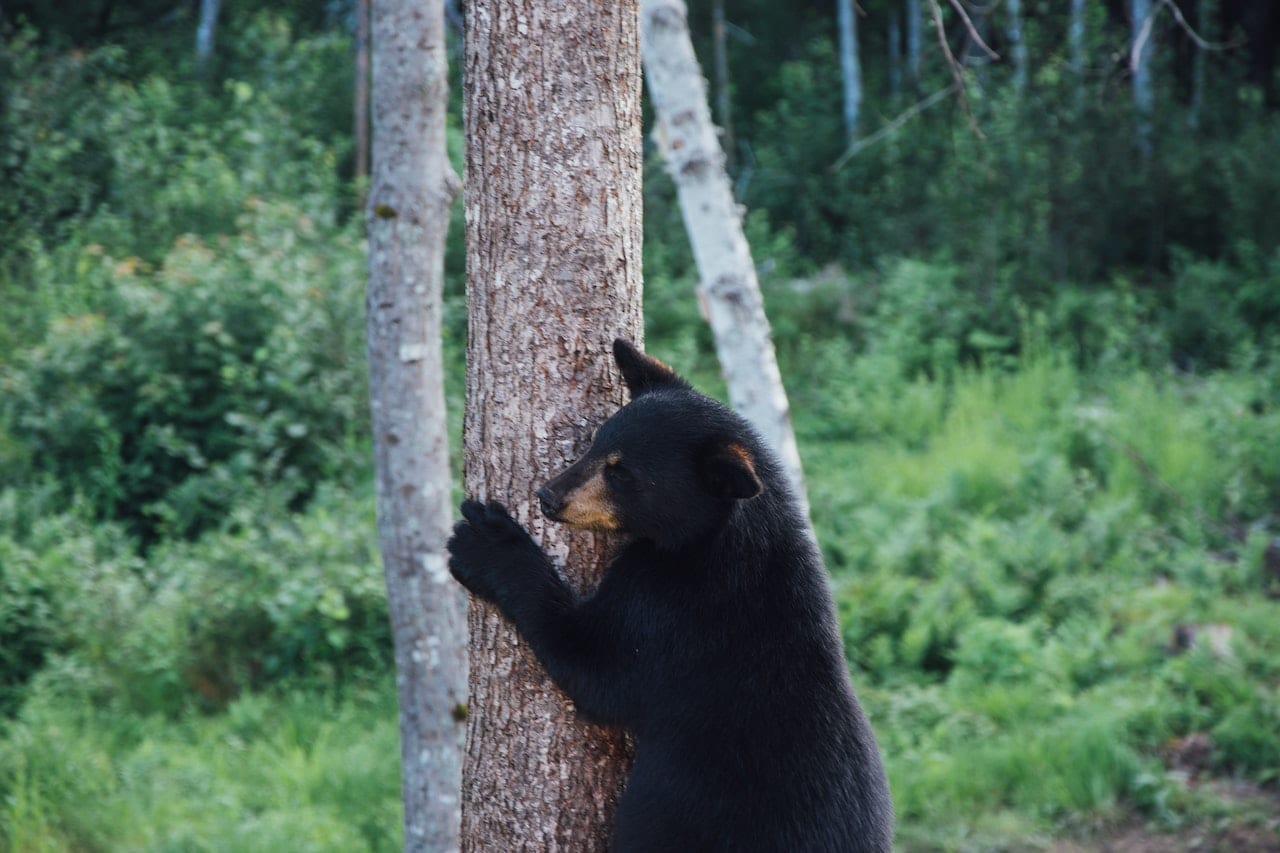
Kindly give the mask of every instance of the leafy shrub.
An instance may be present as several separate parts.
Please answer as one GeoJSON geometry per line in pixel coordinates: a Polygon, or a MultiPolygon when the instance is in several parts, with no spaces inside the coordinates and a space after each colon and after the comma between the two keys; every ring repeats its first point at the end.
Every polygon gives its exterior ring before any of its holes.
{"type": "MultiPolygon", "coordinates": [[[[173,542],[154,548],[142,563],[124,544],[110,553],[75,551],[74,571],[64,569],[58,595],[57,654],[46,666],[40,680],[46,688],[65,695],[92,697],[143,713],[174,714],[190,707],[218,709],[243,692],[285,682],[348,684],[388,671],[391,664],[390,629],[372,516],[372,499],[356,500],[325,487],[308,513],[294,516],[268,500],[241,500],[224,531],[210,532],[194,542],[173,542]]],[[[58,570],[61,549],[46,549],[40,555],[41,571],[58,570]]]]}
{"type": "Polygon", "coordinates": [[[324,226],[288,207],[254,203],[244,215],[244,232],[214,248],[194,239],[180,240],[155,273],[134,259],[118,261],[90,251],[85,275],[104,278],[107,289],[95,313],[67,317],[52,327],[42,344],[26,351],[0,374],[0,416],[14,440],[25,448],[26,459],[8,460],[19,475],[55,477],[67,497],[83,494],[100,517],[123,520],[148,543],[161,535],[189,536],[217,524],[244,488],[277,488],[303,500],[317,482],[342,470],[345,450],[366,420],[361,332],[349,319],[360,316],[360,248],[352,234],[324,226]]]}

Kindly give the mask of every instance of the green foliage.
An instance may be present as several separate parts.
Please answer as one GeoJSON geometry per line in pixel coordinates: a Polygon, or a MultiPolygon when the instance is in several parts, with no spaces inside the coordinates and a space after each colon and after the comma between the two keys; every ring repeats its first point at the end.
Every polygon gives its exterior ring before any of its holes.
{"type": "Polygon", "coordinates": [[[290,692],[278,697],[246,696],[215,717],[191,717],[175,723],[45,696],[35,697],[0,738],[0,847],[11,850],[189,850],[233,849],[390,851],[401,849],[397,730],[394,690],[350,691],[341,699],[317,692],[290,692]]]}
{"type": "Polygon", "coordinates": [[[273,488],[295,501],[308,497],[317,481],[342,472],[343,454],[367,420],[361,330],[349,318],[360,316],[362,252],[354,234],[318,223],[288,206],[253,203],[240,221],[242,232],[213,246],[189,237],[178,242],[155,271],[134,257],[119,261],[90,246],[78,264],[82,280],[95,284],[97,309],[54,322],[41,344],[21,352],[0,374],[0,423],[16,446],[0,464],[16,478],[54,477],[67,500],[82,494],[100,517],[122,520],[148,543],[158,536],[189,536],[219,523],[243,489],[273,488]]]}
{"type": "MultiPolygon", "coordinates": [[[[1006,63],[970,68],[974,132],[950,98],[834,169],[845,147],[830,13],[751,1],[737,9],[730,45],[739,193],[804,456],[817,531],[834,579],[851,666],[886,755],[906,849],[1023,849],[1136,813],[1160,827],[1201,819],[1210,793],[1166,773],[1172,743],[1201,734],[1212,747],[1207,772],[1274,786],[1280,775],[1280,620],[1266,563],[1280,504],[1280,239],[1274,158],[1280,121],[1234,53],[1214,66],[1193,123],[1180,67],[1163,66],[1149,153],[1141,153],[1125,84],[1102,59],[1076,74],[1065,51],[1064,4],[1023,4],[1033,74],[1025,92],[1013,92],[1006,63]],[[1178,626],[1228,626],[1229,649],[1172,643],[1178,626]]],[[[390,641],[368,489],[366,394],[360,300],[364,258],[350,174],[350,39],[339,7],[295,0],[266,12],[227,8],[208,76],[190,74],[190,28],[153,26],[169,9],[147,1],[117,5],[115,28],[22,5],[47,32],[5,31],[0,49],[0,710],[0,847],[8,849],[390,849],[400,846],[390,641]]],[[[645,174],[646,322],[650,346],[712,392],[724,387],[695,295],[697,276],[665,167],[650,157],[645,174]]],[[[891,91],[879,28],[898,4],[868,0],[863,11],[864,135],[951,80],[936,49],[924,53],[921,78],[891,91]]],[[[449,417],[458,435],[464,319],[461,207],[451,229],[445,320],[449,417]]],[[[1115,56],[1128,36],[1100,5],[1089,4],[1089,57],[1115,56]]],[[[1156,32],[1156,50],[1172,59],[1171,32],[1156,32]]]]}

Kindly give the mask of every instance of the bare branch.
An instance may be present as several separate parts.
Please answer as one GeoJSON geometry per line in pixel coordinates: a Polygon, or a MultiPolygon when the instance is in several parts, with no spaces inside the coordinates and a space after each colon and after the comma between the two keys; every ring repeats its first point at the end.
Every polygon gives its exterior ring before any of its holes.
{"type": "Polygon", "coordinates": [[[915,116],[940,102],[957,90],[954,84],[931,94],[905,110],[878,131],[851,144],[836,162],[830,167],[831,171],[837,171],[856,155],[867,148],[890,136],[915,116]]]}
{"type": "Polygon", "coordinates": [[[1223,51],[1238,48],[1243,44],[1243,39],[1238,39],[1227,42],[1220,42],[1216,43],[1210,42],[1194,31],[1185,18],[1181,10],[1173,0],[1161,0],[1161,4],[1168,7],[1175,20],[1188,37],[1202,50],[1215,51],[1223,51]]]}
{"type": "Polygon", "coordinates": [[[1000,56],[989,46],[986,43],[979,34],[963,6],[961,0],[950,0],[951,4],[959,14],[966,27],[968,33],[973,42],[981,48],[991,60],[999,60],[1000,56]]]}
{"type": "Polygon", "coordinates": [[[939,42],[953,79],[956,93],[966,117],[971,131],[980,139],[986,139],[984,135],[974,119],[967,96],[963,69],[951,50],[947,37],[941,9],[938,0],[928,0],[939,42]]]}
{"type": "Polygon", "coordinates": [[[1129,68],[1131,73],[1137,74],[1141,65],[1141,55],[1150,37],[1154,24],[1155,19],[1164,4],[1160,2],[1153,5],[1151,11],[1143,22],[1139,31],[1132,44],[1129,57],[1129,68]]]}

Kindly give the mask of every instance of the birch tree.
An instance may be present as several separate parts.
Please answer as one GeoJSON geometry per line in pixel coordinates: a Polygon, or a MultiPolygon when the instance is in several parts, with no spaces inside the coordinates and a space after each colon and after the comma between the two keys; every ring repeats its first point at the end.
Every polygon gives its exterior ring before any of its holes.
{"type": "Polygon", "coordinates": [[[684,0],[641,0],[642,50],[647,84],[660,132],[663,153],[676,185],[680,206],[701,279],[699,295],[710,323],[732,406],[749,420],[780,456],[792,486],[807,511],[800,458],[791,424],[789,406],[778,368],[755,269],[742,228],[741,211],[733,196],[724,166],[724,157],[709,114],[705,82],[691,44],[684,0]]]}
{"type": "MultiPolygon", "coordinates": [[[[597,5],[567,0],[471,0],[465,6],[465,97],[467,156],[468,369],[464,434],[467,495],[502,501],[562,566],[569,584],[583,590],[600,576],[606,543],[595,535],[543,522],[533,491],[585,452],[594,429],[624,402],[610,354],[614,337],[641,338],[641,148],[638,14],[634,0],[597,5]]],[[[470,613],[471,682],[463,793],[463,849],[470,851],[603,851],[627,767],[627,748],[620,734],[583,723],[497,610],[473,600],[470,613]]]]}
{"type": "Polygon", "coordinates": [[[854,6],[854,0],[837,0],[837,9],[840,59],[842,78],[844,128],[847,142],[852,142],[857,136],[859,117],[863,93],[862,74],[858,42],[857,15],[854,6]]]}
{"type": "Polygon", "coordinates": [[[1134,103],[1137,116],[1137,132],[1139,148],[1145,154],[1149,154],[1151,145],[1151,123],[1154,106],[1154,92],[1151,67],[1152,39],[1155,18],[1152,0],[1129,0],[1131,34],[1129,62],[1134,103]]]}
{"type": "Polygon", "coordinates": [[[1014,67],[1014,84],[1015,92],[1021,97],[1025,92],[1029,76],[1028,61],[1028,52],[1023,32],[1021,0],[1007,0],[1007,11],[1008,17],[1007,36],[1010,48],[1010,54],[1014,67]]]}
{"type": "Polygon", "coordinates": [[[197,70],[203,72],[207,67],[213,53],[215,40],[217,21],[221,6],[221,0],[201,0],[197,29],[195,57],[197,70]]]}
{"type": "Polygon", "coordinates": [[[366,217],[369,246],[367,308],[368,348],[379,533],[394,642],[400,715],[402,789],[405,849],[446,851],[458,849],[461,741],[466,679],[464,594],[448,576],[445,549],[452,518],[440,330],[444,246],[450,205],[460,186],[447,161],[445,146],[447,87],[441,0],[372,0],[373,164],[366,217]]]}
{"type": "Polygon", "coordinates": [[[1077,109],[1083,106],[1084,89],[1086,26],[1085,0],[1071,0],[1068,36],[1070,55],[1070,67],[1075,77],[1075,96],[1077,109]]]}
{"type": "Polygon", "coordinates": [[[922,67],[922,55],[923,21],[920,0],[905,0],[907,68],[913,84],[918,84],[920,79],[922,67]]]}

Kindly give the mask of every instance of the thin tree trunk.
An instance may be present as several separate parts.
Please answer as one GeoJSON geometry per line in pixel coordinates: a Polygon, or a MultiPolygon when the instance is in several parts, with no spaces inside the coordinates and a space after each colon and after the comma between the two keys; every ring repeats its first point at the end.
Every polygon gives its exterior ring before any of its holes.
{"type": "MultiPolygon", "coordinates": [[[[1208,51],[1202,46],[1198,46],[1193,62],[1193,70],[1192,91],[1188,114],[1188,126],[1194,130],[1199,128],[1205,100],[1207,57],[1208,51]]],[[[1216,35],[1213,24],[1216,18],[1215,0],[1198,0],[1196,7],[1196,31],[1207,40],[1213,41],[1216,35]]]]}
{"type": "Polygon", "coordinates": [[[1130,0],[1131,26],[1130,61],[1131,82],[1138,124],[1137,129],[1139,150],[1148,155],[1151,149],[1152,117],[1154,106],[1154,94],[1151,65],[1151,57],[1154,46],[1153,7],[1152,0],[1130,0]]]}
{"type": "Polygon", "coordinates": [[[922,67],[922,31],[923,21],[920,0],[906,0],[905,6],[906,22],[907,64],[910,76],[913,84],[919,84],[922,67]]]}
{"type": "Polygon", "coordinates": [[[369,244],[368,345],[379,530],[395,649],[400,720],[405,849],[445,851],[458,849],[462,717],[465,706],[465,595],[448,576],[445,550],[452,514],[440,331],[443,260],[449,208],[460,186],[448,163],[445,146],[447,84],[441,0],[374,0],[372,12],[373,116],[373,172],[366,215],[369,244]]]}
{"type": "Polygon", "coordinates": [[[1021,0],[1007,0],[1008,18],[1007,36],[1010,44],[1010,53],[1014,67],[1014,74],[1013,79],[1015,91],[1019,96],[1025,93],[1029,77],[1027,47],[1024,39],[1021,6],[1021,0]]]}
{"type": "Polygon", "coordinates": [[[857,16],[854,6],[854,0],[837,0],[840,63],[842,75],[843,103],[843,114],[846,142],[852,142],[857,136],[862,96],[862,75],[859,52],[857,29],[857,16]]]}
{"type": "MultiPolygon", "coordinates": [[[[593,430],[624,401],[609,352],[615,336],[641,337],[641,148],[638,14],[634,0],[597,5],[567,0],[471,0],[466,4],[465,73],[467,161],[468,361],[465,431],[467,495],[501,500],[563,566],[568,583],[582,590],[600,576],[606,543],[595,535],[545,523],[533,491],[586,450],[593,430]]],[[[628,751],[621,733],[585,724],[496,610],[473,599],[470,612],[471,694],[463,789],[463,848],[469,851],[605,851],[616,800],[625,779],[628,751]]]]}
{"type": "Polygon", "coordinates": [[[724,9],[724,0],[713,0],[713,35],[716,105],[716,118],[719,125],[726,158],[726,166],[729,170],[733,169],[735,149],[731,115],[730,81],[728,63],[726,24],[724,9]]]}
{"type": "Polygon", "coordinates": [[[214,48],[217,22],[221,5],[221,0],[201,0],[198,26],[197,28],[195,57],[197,70],[203,73],[207,66],[212,56],[214,48]]]}
{"type": "Polygon", "coordinates": [[[901,94],[902,72],[902,34],[899,14],[896,9],[889,13],[887,28],[887,48],[889,93],[892,98],[896,98],[901,94]]]}
{"type": "Polygon", "coordinates": [[[789,406],[778,368],[754,265],[742,229],[741,212],[733,197],[707,105],[706,86],[691,43],[683,0],[641,0],[643,56],[647,83],[661,133],[663,153],[676,184],[680,206],[701,278],[700,296],[706,309],[733,407],[749,420],[779,455],[798,498],[807,511],[800,459],[790,420],[789,406]]]}
{"type": "Polygon", "coordinates": [[[1075,96],[1077,109],[1083,106],[1086,38],[1086,27],[1085,0],[1071,0],[1068,38],[1070,49],[1070,66],[1075,78],[1075,96]]]}
{"type": "Polygon", "coordinates": [[[369,0],[357,0],[355,10],[355,30],[356,52],[353,109],[354,163],[354,177],[358,181],[368,175],[369,161],[369,15],[369,0]]]}

